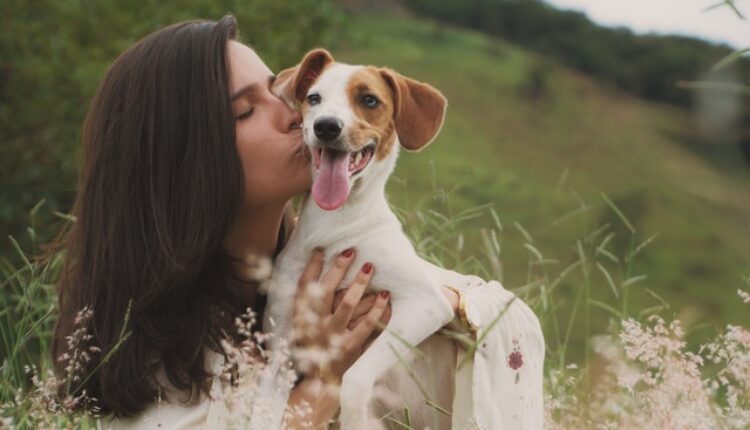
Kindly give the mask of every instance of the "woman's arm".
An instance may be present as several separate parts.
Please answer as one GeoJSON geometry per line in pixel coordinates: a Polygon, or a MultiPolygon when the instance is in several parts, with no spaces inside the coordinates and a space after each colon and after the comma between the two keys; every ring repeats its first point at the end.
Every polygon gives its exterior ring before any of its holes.
{"type": "Polygon", "coordinates": [[[322,378],[317,377],[315,378],[306,378],[293,390],[289,398],[288,404],[289,412],[285,428],[289,430],[306,429],[326,429],[328,424],[335,414],[339,407],[338,389],[327,384],[322,378]]]}
{"type": "Polygon", "coordinates": [[[458,355],[458,368],[456,372],[456,396],[454,400],[453,428],[463,428],[469,422],[479,423],[481,428],[541,429],[543,425],[543,372],[545,353],[545,341],[538,318],[527,304],[496,281],[485,281],[475,276],[468,276],[432,265],[437,277],[451,288],[457,291],[460,297],[457,316],[451,325],[464,335],[458,355]],[[462,394],[471,393],[472,403],[468,403],[462,394]]]}

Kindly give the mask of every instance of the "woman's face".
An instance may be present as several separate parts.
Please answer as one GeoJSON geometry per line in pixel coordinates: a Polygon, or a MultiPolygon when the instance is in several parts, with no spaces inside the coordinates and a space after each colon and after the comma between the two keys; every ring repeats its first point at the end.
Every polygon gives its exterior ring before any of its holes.
{"type": "Polygon", "coordinates": [[[280,99],[270,92],[270,87],[275,76],[254,51],[245,45],[231,40],[228,44],[228,55],[230,71],[229,81],[230,93],[235,120],[236,144],[243,168],[245,192],[242,207],[246,209],[279,203],[284,204],[292,197],[311,188],[311,174],[299,125],[302,119],[299,113],[292,110],[280,99]]]}

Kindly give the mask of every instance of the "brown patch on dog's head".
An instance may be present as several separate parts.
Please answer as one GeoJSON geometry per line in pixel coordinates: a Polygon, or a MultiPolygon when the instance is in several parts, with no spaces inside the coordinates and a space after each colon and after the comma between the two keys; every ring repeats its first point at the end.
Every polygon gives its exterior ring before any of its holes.
{"type": "Polygon", "coordinates": [[[292,107],[297,108],[304,100],[309,89],[328,66],[334,63],[334,60],[330,53],[324,49],[318,48],[308,52],[299,64],[291,68],[286,69],[278,73],[271,90],[275,94],[283,99],[292,107]]]}
{"type": "Polygon", "coordinates": [[[350,104],[357,120],[349,131],[350,141],[357,144],[357,150],[364,146],[372,139],[376,142],[375,156],[379,161],[386,157],[395,141],[395,128],[392,120],[394,113],[394,100],[392,91],[386,82],[381,77],[376,67],[366,66],[352,74],[345,90],[349,97],[350,104]],[[367,106],[367,97],[374,97],[378,102],[373,106],[367,106]]]}
{"type": "Polygon", "coordinates": [[[432,142],[443,124],[447,105],[447,101],[440,91],[429,85],[403,76],[392,70],[383,67],[379,72],[385,82],[389,85],[393,95],[394,105],[394,112],[393,116],[397,133],[402,146],[411,151],[419,151],[432,142]]]}

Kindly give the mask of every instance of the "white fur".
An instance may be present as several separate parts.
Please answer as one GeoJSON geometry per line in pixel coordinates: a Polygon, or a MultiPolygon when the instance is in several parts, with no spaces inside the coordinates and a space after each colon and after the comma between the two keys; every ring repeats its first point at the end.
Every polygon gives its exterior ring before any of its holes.
{"type": "MultiPolygon", "coordinates": [[[[400,146],[398,142],[383,160],[372,159],[364,171],[355,176],[347,202],[340,208],[330,212],[320,209],[312,198],[307,198],[302,209],[298,224],[284,250],[277,259],[268,298],[266,329],[271,329],[267,322],[272,318],[280,335],[285,336],[291,332],[292,305],[299,278],[314,247],[325,247],[326,260],[323,274],[342,250],[352,247],[356,249],[356,257],[346,278],[339,288],[349,286],[360,267],[367,261],[374,265],[374,273],[369,286],[370,291],[390,291],[391,318],[384,332],[344,375],[341,390],[341,428],[345,430],[362,430],[373,426],[369,409],[375,384],[380,379],[379,385],[394,388],[411,404],[412,425],[422,420],[422,425],[432,428],[448,428],[451,418],[435,423],[436,410],[426,406],[421,394],[398,364],[400,356],[407,361],[414,358],[411,350],[403,341],[417,346],[453,319],[454,313],[428,266],[416,253],[386,201],[385,184],[395,165],[400,146]],[[381,379],[390,370],[389,378],[381,379]]],[[[325,71],[307,93],[318,92],[322,98],[321,104],[310,107],[304,119],[305,138],[308,145],[314,144],[313,121],[319,116],[332,114],[344,122],[344,135],[356,119],[345,91],[347,81],[359,67],[335,63],[325,71]]],[[[416,372],[426,378],[427,373],[438,372],[429,377],[438,384],[435,388],[442,408],[450,409],[453,391],[453,371],[455,364],[455,346],[452,341],[436,336],[421,346],[426,358],[419,361],[416,372]]],[[[381,414],[388,409],[387,402],[377,402],[374,409],[381,414]]]]}
{"type": "Polygon", "coordinates": [[[309,89],[307,94],[317,93],[321,95],[323,101],[318,105],[309,106],[304,119],[305,128],[312,130],[312,124],[318,117],[327,115],[336,116],[344,122],[345,129],[352,124],[355,119],[354,114],[349,104],[348,95],[346,92],[346,87],[340,82],[347,82],[351,77],[362,66],[353,66],[339,63],[335,63],[324,71],[323,73],[309,89]]]}

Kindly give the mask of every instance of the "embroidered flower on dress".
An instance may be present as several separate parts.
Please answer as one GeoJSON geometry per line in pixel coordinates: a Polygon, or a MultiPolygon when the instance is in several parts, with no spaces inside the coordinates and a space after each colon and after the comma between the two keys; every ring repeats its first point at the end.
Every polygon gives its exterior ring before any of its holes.
{"type": "Polygon", "coordinates": [[[519,349],[518,340],[513,338],[513,352],[509,356],[507,360],[509,367],[515,370],[519,369],[523,364],[523,357],[519,349]]]}

